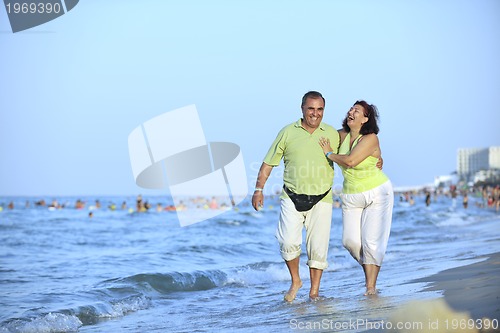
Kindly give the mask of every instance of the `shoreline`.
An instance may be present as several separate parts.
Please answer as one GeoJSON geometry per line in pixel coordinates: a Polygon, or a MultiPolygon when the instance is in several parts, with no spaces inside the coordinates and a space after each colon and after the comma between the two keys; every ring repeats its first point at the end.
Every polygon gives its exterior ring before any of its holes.
{"type": "MultiPolygon", "coordinates": [[[[389,332],[432,332],[436,333],[447,332],[498,332],[500,316],[500,252],[479,256],[475,259],[484,259],[483,261],[458,267],[447,269],[432,275],[410,281],[409,283],[429,283],[421,292],[436,291],[441,291],[443,295],[433,299],[410,301],[396,308],[389,317],[388,322],[392,324],[390,328],[388,325],[384,331],[389,332]],[[404,326],[394,326],[398,324],[404,326]]],[[[368,330],[368,332],[375,332],[375,330],[368,330]]]]}
{"type": "Polygon", "coordinates": [[[481,319],[486,317],[492,319],[500,319],[500,253],[497,252],[477,258],[486,258],[486,260],[476,263],[445,270],[431,276],[411,281],[414,282],[427,282],[431,284],[422,291],[443,291],[443,297],[447,304],[455,311],[469,313],[470,317],[474,319],[481,319]]]}

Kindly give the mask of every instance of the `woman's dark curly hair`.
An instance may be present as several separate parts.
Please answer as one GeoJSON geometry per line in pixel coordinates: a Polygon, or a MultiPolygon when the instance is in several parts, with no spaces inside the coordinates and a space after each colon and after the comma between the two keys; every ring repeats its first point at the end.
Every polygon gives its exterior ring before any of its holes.
{"type": "MultiPolygon", "coordinates": [[[[368,121],[361,126],[360,134],[364,135],[373,133],[378,135],[379,129],[377,122],[379,117],[378,111],[376,106],[372,104],[368,104],[365,100],[357,100],[352,106],[359,105],[364,108],[364,113],[365,117],[368,117],[368,121]]],[[[342,126],[346,132],[350,132],[350,128],[347,124],[348,114],[343,121],[342,126]]]]}

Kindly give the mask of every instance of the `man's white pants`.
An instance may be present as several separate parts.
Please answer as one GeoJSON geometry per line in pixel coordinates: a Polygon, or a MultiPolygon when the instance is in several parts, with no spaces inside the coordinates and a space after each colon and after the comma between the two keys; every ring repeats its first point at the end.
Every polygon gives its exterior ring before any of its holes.
{"type": "Polygon", "coordinates": [[[312,268],[325,270],[328,266],[327,259],[330,235],[330,231],[332,218],[332,204],[320,201],[309,210],[302,212],[297,211],[291,199],[287,198],[281,198],[281,211],[278,226],[276,232],[276,237],[280,246],[280,250],[282,257],[285,261],[289,261],[299,257],[301,253],[302,235],[302,231],[305,226],[306,232],[306,248],[308,259],[307,265],[312,268]]]}

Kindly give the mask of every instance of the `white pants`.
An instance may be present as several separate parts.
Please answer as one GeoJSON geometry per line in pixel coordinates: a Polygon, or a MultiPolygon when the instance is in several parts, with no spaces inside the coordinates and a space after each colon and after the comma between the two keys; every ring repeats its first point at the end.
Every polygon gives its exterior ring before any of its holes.
{"type": "Polygon", "coordinates": [[[302,236],[302,231],[305,226],[306,232],[306,247],[308,258],[307,264],[310,268],[325,269],[328,267],[327,259],[330,235],[330,231],[332,218],[332,203],[319,202],[308,211],[301,212],[297,211],[291,199],[287,198],[281,198],[281,211],[279,221],[276,232],[276,237],[280,246],[281,257],[286,261],[292,260],[300,256],[301,252],[302,236]]]}
{"type": "Polygon", "coordinates": [[[391,227],[394,196],[391,182],[389,181],[371,190],[360,193],[352,194],[341,194],[343,219],[343,233],[342,238],[343,246],[349,251],[353,258],[361,264],[372,264],[381,266],[387,247],[391,227]]]}

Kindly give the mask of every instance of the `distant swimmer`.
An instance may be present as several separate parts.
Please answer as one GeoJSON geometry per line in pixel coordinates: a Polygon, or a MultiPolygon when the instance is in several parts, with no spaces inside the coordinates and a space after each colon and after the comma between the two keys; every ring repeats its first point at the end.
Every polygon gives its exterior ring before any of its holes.
{"type": "Polygon", "coordinates": [[[187,208],[185,204],[184,205],[183,201],[180,201],[176,208],[176,210],[181,211],[185,210],[187,208]]]}
{"type": "Polygon", "coordinates": [[[136,211],[138,212],[142,212],[146,211],[146,209],[145,205],[143,201],[142,195],[138,195],[136,201],[136,211]]]}
{"type": "Polygon", "coordinates": [[[209,208],[212,209],[216,209],[218,208],[218,204],[216,198],[214,197],[213,196],[209,204],[209,208]]]}
{"type": "Polygon", "coordinates": [[[497,185],[493,190],[493,197],[496,209],[496,212],[498,212],[500,208],[500,185],[497,185]]]}
{"type": "Polygon", "coordinates": [[[46,204],[45,200],[41,199],[43,200],[36,201],[35,204],[37,206],[45,206],[46,204]]]}
{"type": "Polygon", "coordinates": [[[176,207],[173,205],[166,205],[164,209],[166,211],[176,211],[176,207]]]}
{"type": "Polygon", "coordinates": [[[82,200],[78,199],[75,204],[75,208],[78,209],[83,209],[85,207],[85,203],[82,200]]]}
{"type": "Polygon", "coordinates": [[[56,199],[53,199],[50,205],[49,206],[49,210],[50,208],[57,209],[61,208],[61,207],[56,199]]]}
{"type": "Polygon", "coordinates": [[[426,206],[429,206],[431,202],[431,196],[430,192],[426,192],[426,196],[425,200],[426,206]]]}
{"type": "Polygon", "coordinates": [[[456,207],[457,195],[457,189],[455,185],[451,185],[450,188],[451,195],[452,199],[452,207],[454,208],[456,207]]]}

